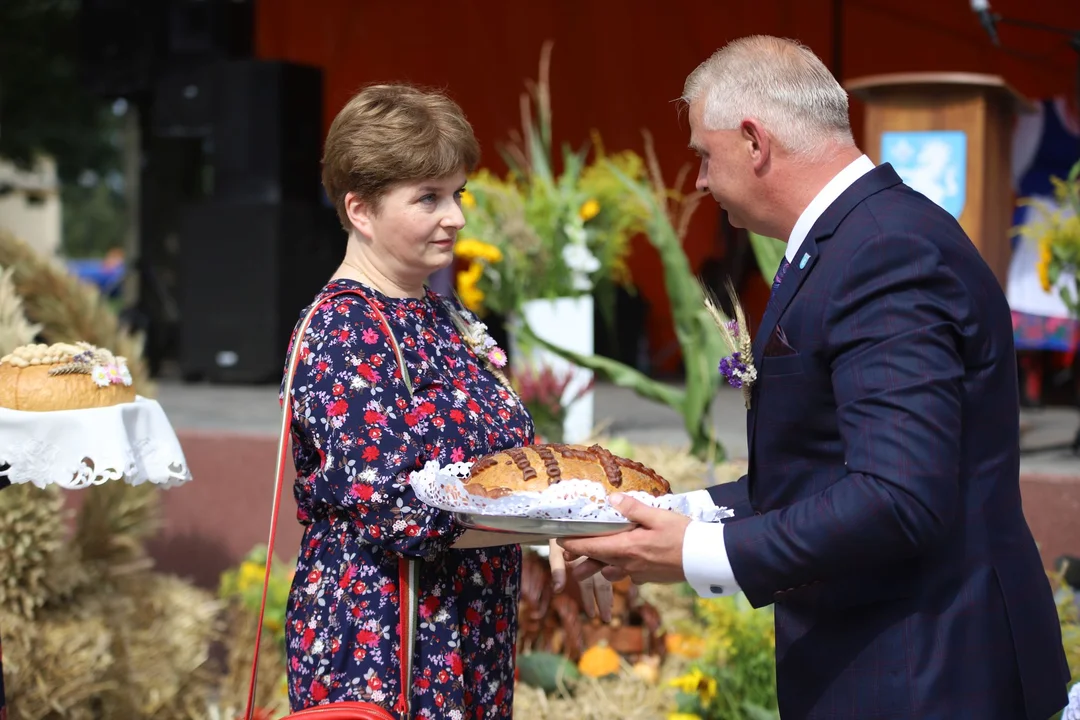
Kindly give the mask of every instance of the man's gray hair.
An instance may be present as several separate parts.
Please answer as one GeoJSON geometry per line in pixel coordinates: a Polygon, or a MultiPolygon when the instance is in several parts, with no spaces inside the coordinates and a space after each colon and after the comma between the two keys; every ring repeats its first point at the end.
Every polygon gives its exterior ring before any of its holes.
{"type": "Polygon", "coordinates": [[[849,118],[847,93],[816,55],[807,47],[796,41],[766,36],[749,36],[728,43],[695,69],[686,79],[682,100],[688,104],[699,100],[704,103],[702,120],[706,129],[715,130],[737,129],[744,119],[755,118],[786,149],[796,155],[817,156],[836,143],[853,144],[849,118]]]}

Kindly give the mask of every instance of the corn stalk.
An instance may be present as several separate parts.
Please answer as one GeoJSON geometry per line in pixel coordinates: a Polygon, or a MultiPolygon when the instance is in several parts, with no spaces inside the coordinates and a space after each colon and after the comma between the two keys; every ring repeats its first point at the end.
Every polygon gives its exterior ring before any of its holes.
{"type": "Polygon", "coordinates": [[[780,240],[756,234],[748,231],[749,239],[759,268],[767,283],[772,283],[786,249],[786,244],[780,240]]]}
{"type": "MultiPolygon", "coordinates": [[[[641,397],[669,406],[681,415],[691,442],[691,453],[707,462],[725,459],[725,451],[713,434],[709,419],[709,411],[722,380],[717,370],[718,360],[728,352],[721,336],[705,307],[703,291],[691,268],[683,248],[683,240],[692,214],[704,193],[696,193],[681,197],[667,188],[662,178],[650,135],[645,132],[645,143],[649,174],[648,180],[633,179],[613,166],[612,171],[646,210],[646,230],[648,238],[659,254],[663,269],[665,286],[670,302],[676,335],[682,349],[685,369],[685,382],[682,389],[660,382],[616,360],[595,355],[584,355],[568,351],[539,338],[522,320],[520,331],[527,342],[535,343],[617,385],[631,389],[641,397]]],[[[688,167],[683,169],[674,187],[681,187],[688,167]]]]}

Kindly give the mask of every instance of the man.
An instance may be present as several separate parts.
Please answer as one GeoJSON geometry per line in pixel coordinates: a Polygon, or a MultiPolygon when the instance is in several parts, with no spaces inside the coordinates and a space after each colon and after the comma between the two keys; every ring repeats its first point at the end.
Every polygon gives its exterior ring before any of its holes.
{"type": "Polygon", "coordinates": [[[697,184],[726,208],[733,224],[789,243],[752,350],[758,374],[748,415],[749,471],[739,482],[708,489],[712,501],[737,511],[724,525],[707,525],[618,496],[611,501],[641,528],[610,537],[561,541],[569,559],[590,557],[573,570],[579,577],[602,570],[610,579],[627,573],[636,582],[689,582],[703,597],[743,592],[756,608],[775,603],[778,696],[782,718],[1046,719],[1065,705],[1068,674],[1051,589],[1022,511],[1019,484],[1017,377],[1009,309],[998,282],[954,218],[903,183],[890,165],[875,167],[851,140],[846,93],[815,55],[797,43],[766,36],[733,41],[696,69],[685,82],[692,147],[702,158],[697,184]]]}

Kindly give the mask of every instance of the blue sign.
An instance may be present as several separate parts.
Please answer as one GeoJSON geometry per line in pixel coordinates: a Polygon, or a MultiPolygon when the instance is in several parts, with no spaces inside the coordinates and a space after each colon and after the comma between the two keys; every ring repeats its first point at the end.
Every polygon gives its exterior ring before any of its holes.
{"type": "Polygon", "coordinates": [[[913,131],[909,132],[883,132],[881,138],[881,162],[891,164],[906,184],[927,197],[958,219],[964,208],[966,197],[967,144],[965,132],[959,131],[913,131]]]}

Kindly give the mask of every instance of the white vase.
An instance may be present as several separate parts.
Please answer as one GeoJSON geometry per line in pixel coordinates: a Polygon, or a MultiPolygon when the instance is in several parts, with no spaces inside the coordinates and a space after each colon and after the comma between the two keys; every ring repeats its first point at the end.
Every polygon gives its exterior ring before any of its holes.
{"type": "MultiPolygon", "coordinates": [[[[526,301],[522,307],[522,316],[532,331],[539,337],[553,345],[583,355],[593,355],[594,349],[593,297],[585,296],[526,301]]],[[[571,371],[573,375],[563,394],[563,405],[592,381],[593,372],[577,366],[539,346],[525,347],[518,339],[512,321],[509,342],[514,367],[528,366],[537,369],[547,366],[561,378],[571,371]]],[[[594,420],[594,394],[591,389],[567,407],[563,427],[563,443],[578,443],[587,439],[592,432],[594,420]]]]}

